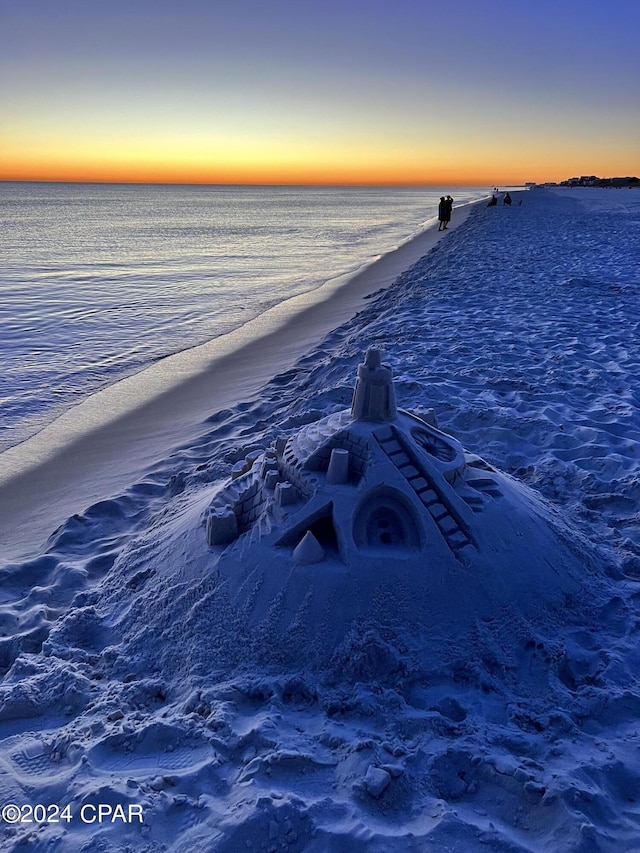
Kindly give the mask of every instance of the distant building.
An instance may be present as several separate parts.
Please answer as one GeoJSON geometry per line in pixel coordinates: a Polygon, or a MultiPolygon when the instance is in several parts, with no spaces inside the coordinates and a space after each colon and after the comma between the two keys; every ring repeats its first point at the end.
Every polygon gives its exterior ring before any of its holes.
{"type": "Polygon", "coordinates": [[[573,177],[561,182],[560,186],[577,187],[610,187],[617,188],[626,187],[631,188],[640,186],[640,180],[636,177],[624,177],[602,178],[593,175],[587,176],[573,177]]]}
{"type": "Polygon", "coordinates": [[[611,178],[603,178],[593,175],[584,175],[570,178],[559,183],[550,181],[541,183],[533,182],[528,182],[524,185],[528,188],[560,187],[588,187],[611,188],[640,188],[640,179],[636,176],[615,177],[611,178]]]}

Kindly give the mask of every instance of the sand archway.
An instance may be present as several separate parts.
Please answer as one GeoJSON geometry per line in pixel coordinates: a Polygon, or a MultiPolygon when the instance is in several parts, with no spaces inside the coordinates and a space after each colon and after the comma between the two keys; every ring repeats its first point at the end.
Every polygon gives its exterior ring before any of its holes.
{"type": "Polygon", "coordinates": [[[415,512],[401,492],[385,486],[367,493],[360,502],[353,516],[353,538],[357,547],[368,550],[412,550],[420,546],[420,534],[415,512]]]}

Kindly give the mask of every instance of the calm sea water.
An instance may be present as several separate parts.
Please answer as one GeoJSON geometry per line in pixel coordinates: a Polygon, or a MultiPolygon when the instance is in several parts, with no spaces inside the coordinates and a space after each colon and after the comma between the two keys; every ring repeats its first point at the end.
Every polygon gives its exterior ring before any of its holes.
{"type": "Polygon", "coordinates": [[[450,191],[457,204],[487,195],[487,188],[357,188],[20,184],[0,183],[0,451],[27,438],[66,409],[101,388],[143,368],[152,361],[223,335],[288,297],[315,289],[338,275],[353,272],[419,232],[435,216],[440,195],[450,191]]]}

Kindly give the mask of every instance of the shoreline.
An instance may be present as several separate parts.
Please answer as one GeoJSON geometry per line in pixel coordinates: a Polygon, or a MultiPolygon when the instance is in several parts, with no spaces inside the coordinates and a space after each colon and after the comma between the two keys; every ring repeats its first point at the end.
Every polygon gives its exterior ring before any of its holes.
{"type": "MultiPolygon", "coordinates": [[[[152,464],[204,429],[207,417],[256,394],[265,383],[319,343],[330,332],[362,310],[369,296],[389,286],[397,277],[430,251],[443,237],[434,224],[358,272],[331,280],[316,290],[288,299],[241,327],[206,344],[170,356],[102,390],[67,411],[29,439],[0,454],[0,504],[6,507],[0,519],[0,542],[6,559],[18,559],[37,549],[62,521],[138,479],[152,464]]],[[[457,228],[478,201],[462,205],[454,210],[449,231],[457,228]]]]}

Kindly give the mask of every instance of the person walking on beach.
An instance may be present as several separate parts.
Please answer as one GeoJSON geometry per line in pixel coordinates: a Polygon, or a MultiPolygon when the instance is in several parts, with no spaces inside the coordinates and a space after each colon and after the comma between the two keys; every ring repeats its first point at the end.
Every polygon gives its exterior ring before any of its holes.
{"type": "Polygon", "coordinates": [[[451,218],[451,214],[453,206],[453,198],[448,194],[447,197],[441,197],[438,209],[438,216],[440,224],[438,230],[446,230],[449,222],[451,218]]]}
{"type": "Polygon", "coordinates": [[[438,207],[438,212],[439,226],[438,231],[444,230],[446,227],[447,207],[447,203],[445,197],[441,197],[438,207]]]}
{"type": "Polygon", "coordinates": [[[447,195],[445,200],[446,206],[446,213],[445,230],[451,218],[451,216],[454,202],[453,198],[449,195],[447,195]]]}

